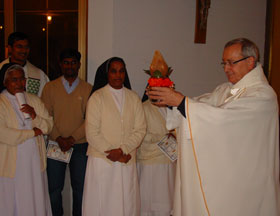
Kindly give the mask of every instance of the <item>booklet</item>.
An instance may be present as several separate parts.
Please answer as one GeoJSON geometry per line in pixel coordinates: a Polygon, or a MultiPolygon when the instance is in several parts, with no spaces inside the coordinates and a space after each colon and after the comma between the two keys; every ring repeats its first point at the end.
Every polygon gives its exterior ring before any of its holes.
{"type": "Polygon", "coordinates": [[[164,136],[157,144],[161,151],[173,162],[177,160],[177,143],[176,138],[168,134],[164,136]]]}
{"type": "Polygon", "coordinates": [[[47,150],[47,157],[51,159],[57,160],[62,162],[69,163],[70,161],[73,150],[73,148],[72,148],[65,152],[62,152],[57,142],[50,140],[49,139],[47,150]]]}

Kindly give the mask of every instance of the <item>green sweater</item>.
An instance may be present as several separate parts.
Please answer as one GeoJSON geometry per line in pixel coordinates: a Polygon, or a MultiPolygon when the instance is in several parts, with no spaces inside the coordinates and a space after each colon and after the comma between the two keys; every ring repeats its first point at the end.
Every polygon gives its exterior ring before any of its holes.
{"type": "Polygon", "coordinates": [[[86,106],[92,87],[90,84],[82,80],[81,79],[76,89],[72,93],[68,94],[65,89],[63,85],[61,77],[46,84],[43,90],[41,98],[43,101],[50,114],[54,119],[54,126],[52,131],[50,134],[50,139],[55,141],[58,136],[67,137],[72,136],[76,140],[75,144],[78,144],[86,142],[85,135],[84,120],[85,116],[86,106]]]}

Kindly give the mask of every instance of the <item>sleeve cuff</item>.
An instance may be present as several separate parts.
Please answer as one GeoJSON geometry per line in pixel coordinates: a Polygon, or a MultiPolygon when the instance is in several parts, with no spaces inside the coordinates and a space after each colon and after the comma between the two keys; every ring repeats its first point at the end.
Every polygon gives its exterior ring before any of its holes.
{"type": "Polygon", "coordinates": [[[177,108],[182,115],[186,118],[185,109],[185,96],[184,98],[181,102],[177,108]]]}

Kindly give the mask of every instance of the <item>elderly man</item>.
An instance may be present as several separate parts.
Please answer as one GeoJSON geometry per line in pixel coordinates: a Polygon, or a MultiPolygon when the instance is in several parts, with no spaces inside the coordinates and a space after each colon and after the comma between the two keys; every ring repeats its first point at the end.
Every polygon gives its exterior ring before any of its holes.
{"type": "Polygon", "coordinates": [[[165,104],[173,107],[173,119],[170,114],[167,123],[168,127],[179,127],[179,156],[176,182],[174,216],[182,215],[249,216],[275,216],[280,214],[279,205],[279,150],[278,107],[276,95],[268,83],[263,73],[262,67],[259,62],[259,54],[257,46],[249,40],[244,38],[240,38],[228,42],[225,46],[223,54],[222,65],[229,81],[219,86],[212,92],[193,99],[184,96],[180,93],[166,88],[154,88],[148,94],[150,98],[160,100],[156,105],[165,104]],[[178,114],[178,109],[182,115],[178,114]]]}
{"type": "MultiPolygon", "coordinates": [[[[12,63],[16,63],[22,66],[24,70],[25,74],[26,79],[27,77],[26,86],[26,91],[33,94],[37,95],[40,97],[44,86],[49,80],[49,79],[45,73],[41,70],[35,66],[30,63],[27,59],[29,55],[30,50],[29,43],[29,39],[27,35],[21,32],[14,32],[9,35],[8,40],[8,49],[10,56],[10,58],[8,58],[2,62],[0,64],[0,69],[1,69],[3,65],[10,62],[12,63]]],[[[1,82],[0,85],[0,91],[2,91],[3,87],[1,82]]],[[[1,76],[3,76],[3,74],[0,75],[1,76]]]]}
{"type": "Polygon", "coordinates": [[[25,80],[23,68],[17,64],[10,63],[3,66],[1,70],[4,74],[4,85],[6,89],[0,94],[0,209],[1,215],[23,215],[36,216],[40,215],[44,216],[51,215],[51,207],[47,188],[46,165],[46,152],[44,140],[42,134],[46,134],[50,132],[53,125],[53,121],[44,105],[37,96],[24,92],[26,79],[25,80]],[[18,102],[16,94],[19,93],[26,98],[26,103],[21,106],[18,102]],[[26,118],[23,114],[29,114],[30,118],[26,118]]]}
{"type": "MultiPolygon", "coordinates": [[[[70,171],[71,184],[73,192],[73,215],[78,216],[82,215],[81,210],[84,181],[87,159],[86,153],[88,144],[86,143],[84,121],[87,101],[89,97],[92,87],[89,83],[79,79],[78,74],[80,66],[80,61],[81,55],[77,50],[71,49],[64,49],[60,55],[60,65],[63,75],[55,80],[46,84],[41,97],[50,113],[54,118],[54,127],[50,135],[50,139],[57,142],[60,148],[64,152],[73,147],[73,151],[69,165],[70,171]]],[[[48,158],[47,163],[48,167],[47,167],[49,190],[53,214],[55,216],[63,216],[62,197],[61,193],[64,187],[65,173],[67,165],[66,163],[48,158]]]]}

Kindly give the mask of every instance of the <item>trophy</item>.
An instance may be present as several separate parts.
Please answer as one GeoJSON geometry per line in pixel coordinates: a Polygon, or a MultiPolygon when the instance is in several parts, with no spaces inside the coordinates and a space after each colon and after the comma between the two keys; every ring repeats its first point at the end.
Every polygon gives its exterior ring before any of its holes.
{"type": "MultiPolygon", "coordinates": [[[[166,87],[173,88],[175,87],[173,82],[169,79],[169,75],[173,72],[172,68],[167,65],[161,53],[157,50],[156,50],[154,54],[152,62],[150,66],[150,70],[144,70],[146,73],[150,75],[150,77],[148,81],[148,85],[147,90],[148,90],[152,87],[166,87]]],[[[150,100],[153,102],[158,102],[155,100],[150,100]]]]}

